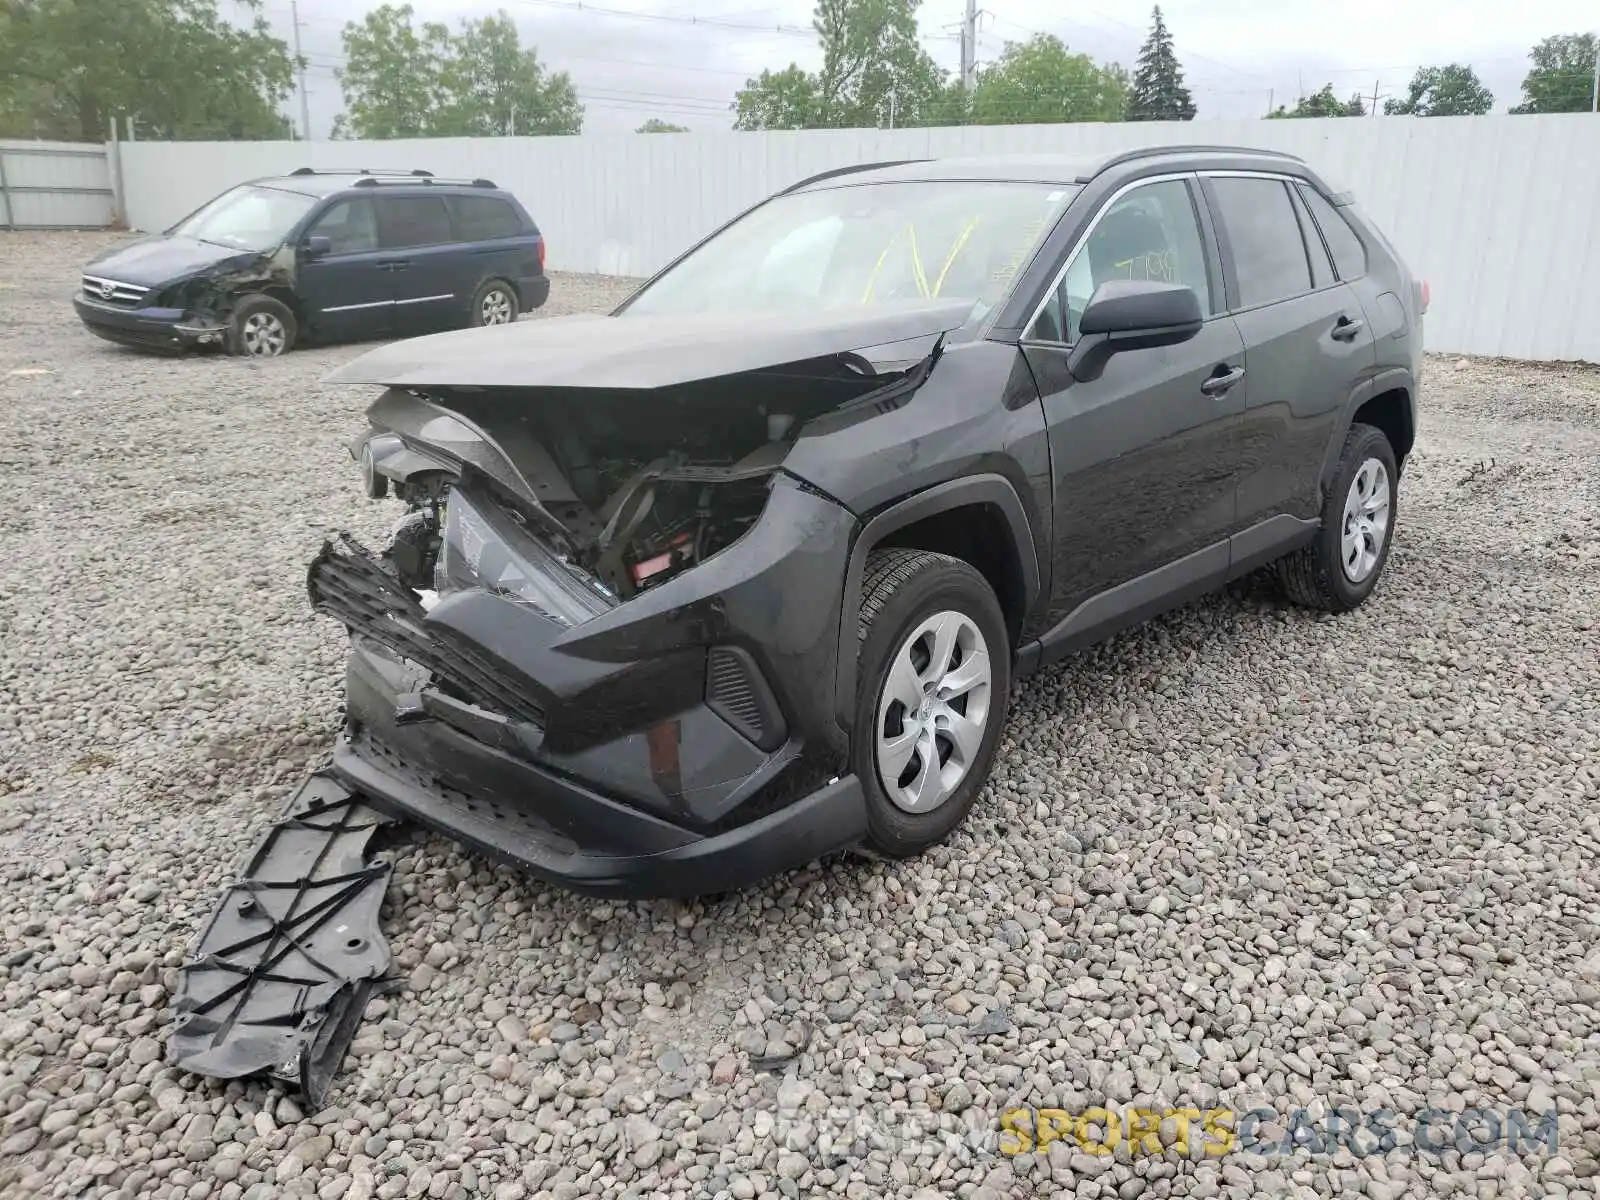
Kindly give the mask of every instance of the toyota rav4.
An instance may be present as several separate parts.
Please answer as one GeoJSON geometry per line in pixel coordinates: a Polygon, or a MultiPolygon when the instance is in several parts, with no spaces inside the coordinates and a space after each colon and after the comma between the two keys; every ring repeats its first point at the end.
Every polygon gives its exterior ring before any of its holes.
{"type": "Polygon", "coordinates": [[[1395,534],[1398,482],[1413,443],[1426,291],[1357,204],[1298,158],[1229,147],[1166,147],[1084,161],[1049,157],[897,162],[839,169],[792,186],[739,215],[659,272],[613,312],[420,337],[362,354],[332,378],[382,388],[352,449],[372,497],[393,493],[408,507],[389,544],[369,550],[347,536],[325,544],[308,573],[312,605],[350,628],[346,725],[331,766],[347,788],[549,880],[598,895],[681,895],[725,890],[845,848],[909,857],[944,839],[978,802],[1002,733],[1012,680],[1087,644],[1271,564],[1292,602],[1336,613],[1361,605],[1377,585],[1395,534]]]}

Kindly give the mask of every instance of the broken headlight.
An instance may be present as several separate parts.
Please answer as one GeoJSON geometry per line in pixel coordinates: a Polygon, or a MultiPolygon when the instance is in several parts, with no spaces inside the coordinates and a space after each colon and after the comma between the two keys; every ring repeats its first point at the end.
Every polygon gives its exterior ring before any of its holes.
{"type": "Polygon", "coordinates": [[[442,542],[435,569],[435,587],[440,596],[468,589],[482,589],[530,606],[566,627],[579,624],[613,607],[618,599],[597,581],[561,557],[529,531],[509,510],[486,498],[471,496],[452,489],[445,506],[442,542]]]}

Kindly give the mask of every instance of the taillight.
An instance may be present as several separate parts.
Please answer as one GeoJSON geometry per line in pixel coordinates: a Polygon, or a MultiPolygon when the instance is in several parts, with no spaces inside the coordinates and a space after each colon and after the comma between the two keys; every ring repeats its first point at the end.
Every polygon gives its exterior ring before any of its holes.
{"type": "Polygon", "coordinates": [[[537,259],[540,272],[544,272],[546,257],[545,240],[541,237],[537,244],[537,259]]]}
{"type": "MultiPolygon", "coordinates": [[[[1431,294],[1430,286],[1427,280],[1422,280],[1420,288],[1420,296],[1421,312],[1426,313],[1430,304],[1431,294]]],[[[542,249],[541,251],[541,262],[542,260],[542,249]]]]}

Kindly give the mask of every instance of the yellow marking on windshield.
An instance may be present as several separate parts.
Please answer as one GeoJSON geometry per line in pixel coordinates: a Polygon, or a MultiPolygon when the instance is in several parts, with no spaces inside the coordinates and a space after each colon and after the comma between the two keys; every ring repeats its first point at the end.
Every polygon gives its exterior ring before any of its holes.
{"type": "Polygon", "coordinates": [[[871,302],[878,278],[886,261],[903,234],[907,240],[914,281],[921,296],[925,298],[937,297],[954,262],[968,241],[980,218],[972,217],[954,241],[935,282],[930,288],[920,255],[914,224],[909,222],[895,232],[884,246],[866,283],[861,302],[866,304],[871,302]]]}

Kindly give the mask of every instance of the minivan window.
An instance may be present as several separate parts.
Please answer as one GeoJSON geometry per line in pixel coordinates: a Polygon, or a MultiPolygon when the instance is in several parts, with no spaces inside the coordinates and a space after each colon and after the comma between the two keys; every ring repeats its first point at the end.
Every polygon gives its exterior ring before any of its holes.
{"type": "Polygon", "coordinates": [[[1340,279],[1347,281],[1362,277],[1366,272],[1366,255],[1364,246],[1341,213],[1315,189],[1302,183],[1298,190],[1314,217],[1331,252],[1340,279]]]}
{"type": "Polygon", "coordinates": [[[523,223],[511,205],[503,199],[477,196],[459,196],[451,198],[450,203],[455,212],[459,238],[466,241],[480,241],[519,236],[524,233],[523,223]]]}
{"type": "Polygon", "coordinates": [[[1033,340],[1072,343],[1077,340],[1081,316],[1098,285],[1114,279],[1150,280],[1182,284],[1196,293],[1203,316],[1211,313],[1209,280],[1203,243],[1188,185],[1183,180],[1165,180],[1136,187],[1114,201],[1076,253],[1061,282],[1027,335],[1033,340]]]}
{"type": "Polygon", "coordinates": [[[262,252],[278,247],[298,223],[318,202],[317,198],[298,192],[253,185],[240,185],[222,194],[170,230],[172,234],[233,248],[262,252]]]}
{"type": "Polygon", "coordinates": [[[1293,297],[1311,291],[1312,281],[1306,249],[1290,197],[1283,181],[1271,178],[1219,176],[1210,180],[1232,251],[1241,307],[1251,307],[1293,297]]]}
{"type": "Polygon", "coordinates": [[[378,249],[378,236],[370,199],[362,197],[338,200],[321,216],[307,232],[307,237],[322,236],[330,240],[332,254],[342,254],[368,252],[378,249]]]}
{"type": "Polygon", "coordinates": [[[442,198],[435,196],[380,196],[375,198],[380,245],[384,249],[397,249],[446,243],[453,241],[448,211],[442,198]]]}

